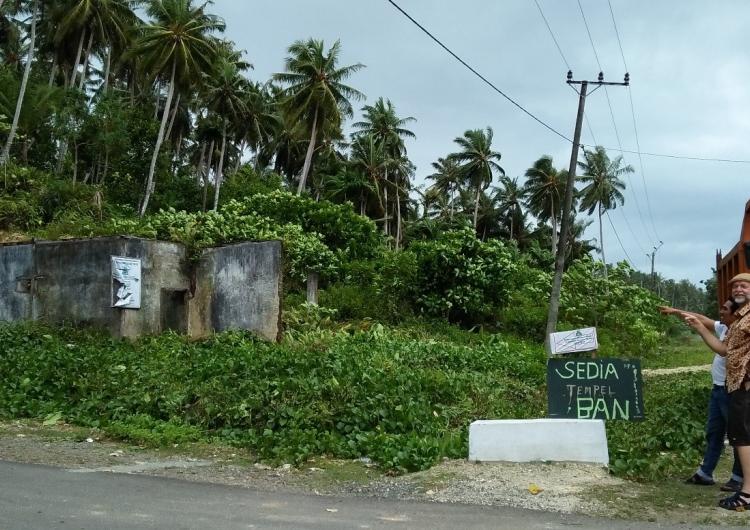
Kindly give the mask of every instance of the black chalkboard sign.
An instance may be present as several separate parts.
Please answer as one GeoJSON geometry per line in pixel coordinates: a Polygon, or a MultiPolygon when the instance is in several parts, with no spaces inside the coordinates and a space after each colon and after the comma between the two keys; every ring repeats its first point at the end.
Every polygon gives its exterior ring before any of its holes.
{"type": "Polygon", "coordinates": [[[547,366],[548,409],[550,418],[600,419],[609,420],[644,420],[640,361],[609,358],[596,359],[549,359],[547,366]]]}

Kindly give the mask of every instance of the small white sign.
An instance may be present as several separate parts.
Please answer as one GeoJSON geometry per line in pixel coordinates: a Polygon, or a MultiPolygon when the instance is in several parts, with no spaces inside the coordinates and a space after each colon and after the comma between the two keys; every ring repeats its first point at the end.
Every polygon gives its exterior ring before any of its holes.
{"type": "Polygon", "coordinates": [[[139,309],[141,304],[141,260],[131,258],[112,256],[111,261],[112,285],[112,298],[111,303],[112,307],[134,309],[139,309]]]}
{"type": "Polygon", "coordinates": [[[554,333],[550,334],[550,354],[560,354],[598,350],[598,344],[596,328],[591,327],[554,333]]]}

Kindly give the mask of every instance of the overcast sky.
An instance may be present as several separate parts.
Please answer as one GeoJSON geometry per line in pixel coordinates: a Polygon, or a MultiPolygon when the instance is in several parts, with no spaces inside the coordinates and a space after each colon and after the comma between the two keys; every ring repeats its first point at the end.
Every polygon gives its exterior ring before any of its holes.
{"type": "MultiPolygon", "coordinates": [[[[452,140],[468,129],[492,127],[495,133],[493,147],[502,153],[502,164],[508,176],[522,178],[525,171],[540,155],[551,154],[557,168],[568,168],[571,144],[538,124],[482,82],[425,35],[386,0],[218,0],[208,9],[227,20],[227,35],[256,67],[249,75],[255,81],[266,81],[272,73],[282,71],[287,48],[295,39],[324,39],[327,48],[338,38],[342,44],[341,65],[361,63],[367,66],[348,81],[372,102],[381,96],[392,100],[400,117],[413,116],[417,121],[410,126],[418,138],[407,142],[408,155],[417,166],[416,183],[424,182],[433,161],[457,149],[452,140]]],[[[641,152],[700,157],[750,160],[750,60],[747,37],[750,3],[744,0],[697,1],[611,0],[632,87],[609,87],[608,93],[622,149],[636,151],[636,138],[628,90],[632,99],[641,152]]],[[[666,277],[697,282],[710,276],[717,248],[727,252],[738,241],[745,202],[750,198],[750,164],[707,162],[642,156],[642,169],[638,155],[624,154],[624,161],[636,169],[626,180],[625,205],[609,213],[622,246],[605,217],[604,240],[608,263],[629,257],[637,269],[650,271],[649,252],[663,240],[656,256],[656,269],[666,277]]],[[[572,139],[578,97],[565,82],[567,68],[533,0],[396,0],[398,4],[445,44],[499,88],[553,128],[572,139]]],[[[577,0],[537,0],[576,79],[596,79],[599,68],[577,0]]],[[[606,80],[621,82],[625,69],[607,0],[580,0],[606,80]]],[[[587,97],[586,112],[590,126],[583,127],[582,143],[605,145],[614,157],[618,142],[604,89],[587,97]]],[[[599,238],[596,222],[590,228],[587,236],[599,238]]]]}

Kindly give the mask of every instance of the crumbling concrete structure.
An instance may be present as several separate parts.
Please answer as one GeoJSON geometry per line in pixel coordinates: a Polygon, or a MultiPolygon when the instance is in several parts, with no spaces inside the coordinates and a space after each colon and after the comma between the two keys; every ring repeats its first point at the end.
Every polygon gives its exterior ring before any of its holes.
{"type": "Polygon", "coordinates": [[[129,237],[102,238],[0,245],[0,321],[43,320],[48,322],[90,325],[107,329],[115,336],[131,338],[171,330],[197,337],[229,329],[252,330],[265,339],[276,340],[280,334],[281,294],[281,245],[280,241],[248,242],[205,250],[196,262],[188,261],[184,245],[176,243],[129,237]],[[126,264],[124,275],[115,269],[126,264]]]}

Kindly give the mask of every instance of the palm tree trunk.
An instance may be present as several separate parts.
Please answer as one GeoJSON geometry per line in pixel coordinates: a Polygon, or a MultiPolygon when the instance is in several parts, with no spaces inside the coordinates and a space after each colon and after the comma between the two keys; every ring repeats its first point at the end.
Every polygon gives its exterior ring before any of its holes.
{"type": "Polygon", "coordinates": [[[306,182],[310,168],[315,146],[316,132],[318,116],[318,107],[316,106],[313,119],[312,130],[304,162],[303,169],[298,187],[297,194],[301,195],[305,188],[306,182]]]}
{"type": "Polygon", "coordinates": [[[74,87],[75,83],[77,72],[78,65],[80,61],[80,57],[82,52],[85,35],[85,28],[81,33],[77,50],[76,56],[74,61],[70,79],[68,80],[68,84],[66,84],[66,87],[74,87]]]}
{"type": "Polygon", "coordinates": [[[383,185],[384,203],[384,223],[383,227],[385,236],[390,234],[389,227],[388,202],[388,180],[387,171],[386,171],[383,185]]]}
{"type": "Polygon", "coordinates": [[[56,55],[53,59],[53,62],[51,67],[50,74],[48,80],[48,87],[52,87],[55,79],[55,74],[56,76],[58,66],[57,62],[57,58],[56,55]]]}
{"type": "Polygon", "coordinates": [[[600,249],[603,263],[604,267],[604,273],[605,281],[608,277],[607,268],[604,249],[603,235],[602,216],[603,215],[602,208],[600,202],[598,210],[599,215],[600,249]]]}
{"type": "Polygon", "coordinates": [[[236,174],[239,170],[241,163],[242,155],[244,152],[245,147],[244,145],[244,141],[240,141],[238,145],[238,154],[232,174],[236,174]]]}
{"type": "Polygon", "coordinates": [[[360,214],[361,216],[365,216],[366,209],[365,205],[365,201],[364,192],[362,189],[360,192],[360,214]]]}
{"type": "Polygon", "coordinates": [[[29,76],[34,55],[35,45],[37,16],[38,0],[34,0],[33,6],[31,30],[28,54],[20,89],[16,104],[14,116],[4,149],[0,155],[0,163],[5,163],[9,156],[10,151],[16,132],[24,99],[29,76]]]}
{"type": "Polygon", "coordinates": [[[112,47],[111,44],[108,48],[106,58],[104,75],[103,84],[103,92],[106,94],[108,90],[109,79],[111,66],[112,47]]]}
{"type": "Polygon", "coordinates": [[[225,118],[224,122],[222,134],[222,144],[220,153],[220,157],[216,177],[215,193],[213,206],[213,210],[216,211],[218,207],[219,198],[221,185],[223,178],[223,167],[225,154],[227,131],[227,121],[225,118]]]}
{"type": "Polygon", "coordinates": [[[196,184],[200,187],[202,174],[203,165],[205,161],[206,146],[205,142],[202,142],[201,152],[197,169],[196,174],[197,172],[197,180],[196,184]]]}
{"type": "Polygon", "coordinates": [[[557,243],[558,245],[557,236],[557,223],[556,212],[554,206],[554,199],[551,202],[551,209],[550,214],[551,212],[552,234],[551,240],[552,246],[552,255],[555,256],[557,251],[557,243]]]}
{"type": "Polygon", "coordinates": [[[396,186],[396,201],[397,213],[396,217],[397,221],[396,232],[396,247],[397,251],[400,247],[401,233],[401,216],[400,199],[398,191],[398,183],[396,186]]]}
{"type": "Polygon", "coordinates": [[[149,170],[149,174],[147,180],[145,194],[140,208],[139,215],[143,217],[147,209],[150,198],[155,186],[154,175],[161,145],[163,141],[168,116],[174,91],[176,68],[176,58],[173,62],[169,86],[163,114],[149,170]]]}
{"type": "Polygon", "coordinates": [[[109,163],[109,149],[108,145],[105,149],[105,157],[103,170],[102,175],[100,180],[100,184],[103,184],[105,181],[107,176],[109,163]]]}
{"type": "Polygon", "coordinates": [[[78,142],[74,142],[74,154],[73,175],[73,183],[75,184],[77,180],[78,158],[78,142]]]}
{"type": "Polygon", "coordinates": [[[475,199],[475,204],[473,218],[473,224],[475,231],[476,231],[478,224],[478,213],[480,197],[481,189],[478,185],[477,187],[475,199]]]}
{"type": "Polygon", "coordinates": [[[510,212],[510,239],[513,240],[514,226],[514,212],[512,209],[510,212]]]}
{"type": "Polygon", "coordinates": [[[171,138],[172,130],[178,109],[181,97],[181,93],[178,93],[175,103],[172,107],[172,111],[170,113],[169,123],[167,129],[165,136],[167,139],[171,138]]]}
{"type": "Polygon", "coordinates": [[[206,212],[207,201],[207,197],[210,173],[213,161],[213,156],[215,145],[215,140],[212,138],[209,149],[208,162],[205,173],[204,178],[204,186],[202,204],[202,211],[206,212]]]}
{"type": "Polygon", "coordinates": [[[160,81],[157,79],[155,83],[155,94],[156,94],[154,111],[153,118],[156,121],[160,107],[161,85],[160,81]]]}
{"type": "Polygon", "coordinates": [[[83,64],[83,68],[79,85],[79,90],[83,91],[87,77],[87,73],[93,40],[94,35],[92,31],[89,37],[83,64]]]}

